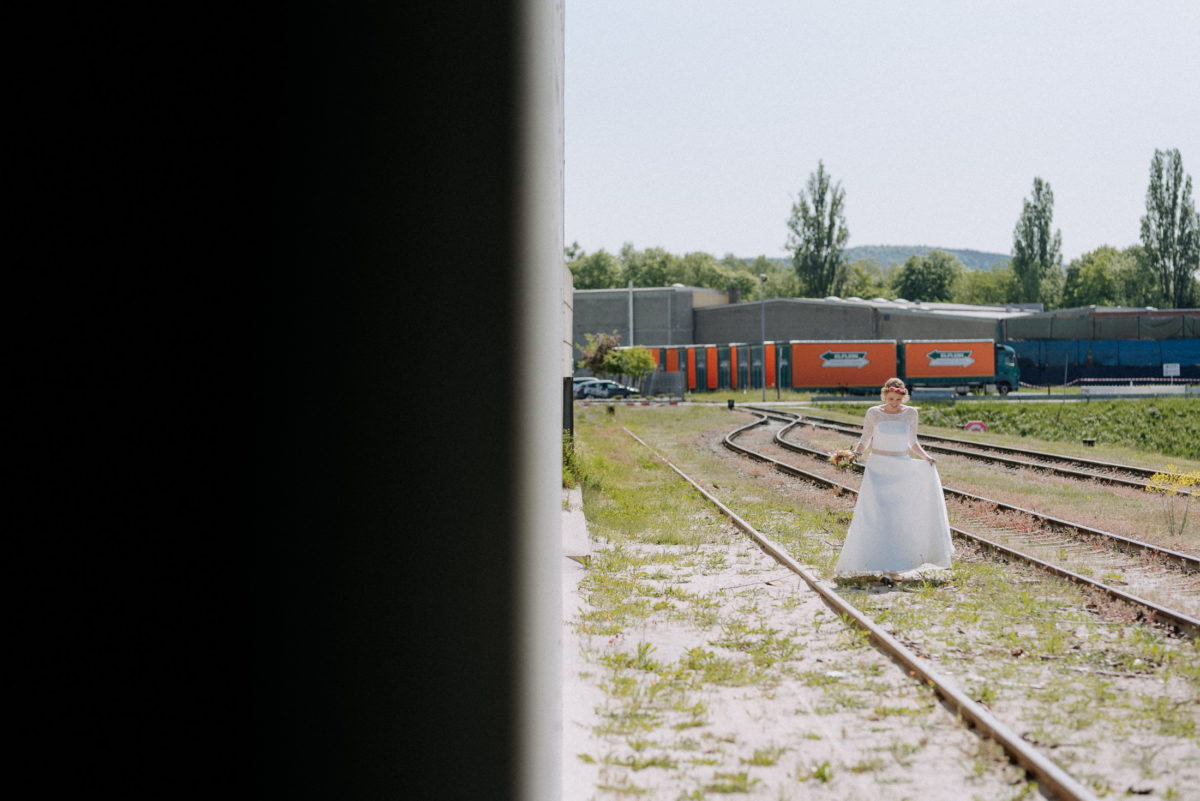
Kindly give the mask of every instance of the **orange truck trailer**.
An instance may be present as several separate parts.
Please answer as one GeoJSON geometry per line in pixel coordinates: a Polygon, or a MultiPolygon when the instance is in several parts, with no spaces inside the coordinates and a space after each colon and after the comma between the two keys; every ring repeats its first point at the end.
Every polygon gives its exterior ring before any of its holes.
{"type": "Polygon", "coordinates": [[[881,386],[886,379],[897,375],[897,342],[892,340],[798,341],[789,341],[791,383],[794,388],[816,388],[849,391],[863,391],[881,386]]]}
{"type": "Polygon", "coordinates": [[[967,340],[847,340],[793,341],[789,342],[791,384],[793,388],[814,389],[834,389],[853,393],[876,391],[888,377],[901,377],[909,387],[947,387],[962,395],[992,384],[1003,395],[1020,385],[1014,349],[990,339],[967,340]]]}
{"type": "Polygon", "coordinates": [[[947,340],[798,340],[755,343],[655,346],[649,348],[659,371],[685,373],[687,391],[745,389],[780,386],[809,390],[824,390],[874,394],[888,377],[901,377],[909,387],[945,387],[961,395],[993,384],[1002,395],[1020,386],[1015,349],[990,339],[947,340]]]}

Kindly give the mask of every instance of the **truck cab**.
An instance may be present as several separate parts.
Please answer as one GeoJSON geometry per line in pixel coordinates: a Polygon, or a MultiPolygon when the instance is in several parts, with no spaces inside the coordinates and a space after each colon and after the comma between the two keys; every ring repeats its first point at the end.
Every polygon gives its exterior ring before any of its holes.
{"type": "Polygon", "coordinates": [[[995,382],[998,392],[1002,395],[1006,395],[1011,390],[1019,387],[1020,376],[1015,349],[1007,345],[996,343],[995,361],[996,371],[995,382]]]}

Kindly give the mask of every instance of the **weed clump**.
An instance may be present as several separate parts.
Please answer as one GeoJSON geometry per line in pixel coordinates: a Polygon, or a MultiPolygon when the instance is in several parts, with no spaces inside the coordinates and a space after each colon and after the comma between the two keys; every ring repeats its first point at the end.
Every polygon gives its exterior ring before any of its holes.
{"type": "Polygon", "coordinates": [[[1164,472],[1157,472],[1150,478],[1145,490],[1149,492],[1163,495],[1162,511],[1168,534],[1183,535],[1188,514],[1194,495],[1190,494],[1181,495],[1179,491],[1189,491],[1200,484],[1200,471],[1178,472],[1175,464],[1169,464],[1164,472]]]}

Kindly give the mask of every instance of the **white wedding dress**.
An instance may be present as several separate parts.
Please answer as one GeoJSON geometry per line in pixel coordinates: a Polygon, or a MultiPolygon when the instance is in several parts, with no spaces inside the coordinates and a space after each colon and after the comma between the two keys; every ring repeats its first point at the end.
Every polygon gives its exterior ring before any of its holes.
{"type": "Polygon", "coordinates": [[[857,450],[869,453],[851,524],[834,572],[839,577],[900,573],[925,567],[950,568],[953,551],[941,481],[934,465],[927,461],[910,458],[909,451],[924,453],[916,439],[918,417],[916,408],[905,406],[896,414],[885,413],[883,405],[868,409],[857,450]]]}

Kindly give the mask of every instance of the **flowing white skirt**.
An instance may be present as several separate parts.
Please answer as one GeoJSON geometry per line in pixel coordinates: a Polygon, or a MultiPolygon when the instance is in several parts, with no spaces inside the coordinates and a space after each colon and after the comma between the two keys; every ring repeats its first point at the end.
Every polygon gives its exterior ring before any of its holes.
{"type": "Polygon", "coordinates": [[[848,534],[835,569],[835,576],[851,576],[909,571],[926,566],[950,568],[953,551],[941,481],[935,467],[927,461],[875,453],[869,456],[848,534]]]}

